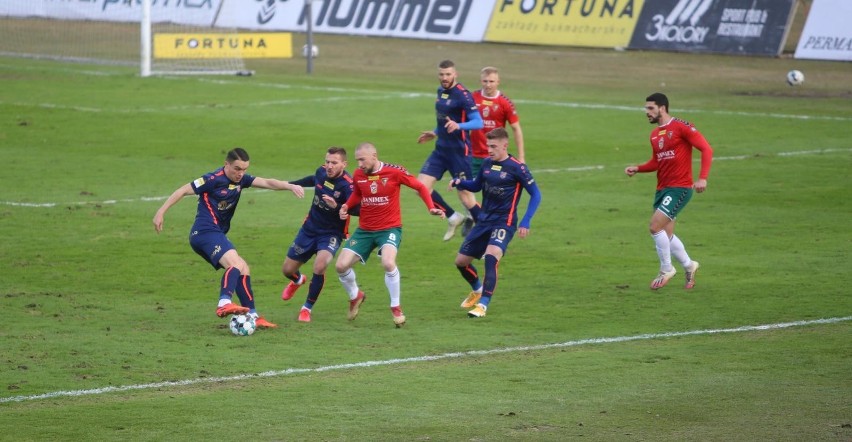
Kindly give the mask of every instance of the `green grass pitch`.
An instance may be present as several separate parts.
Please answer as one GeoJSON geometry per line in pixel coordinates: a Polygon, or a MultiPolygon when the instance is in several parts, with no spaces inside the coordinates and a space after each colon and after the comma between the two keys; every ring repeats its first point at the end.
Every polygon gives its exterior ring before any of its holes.
{"type": "Polygon", "coordinates": [[[0,329],[0,440],[358,440],[428,441],[577,440],[849,440],[852,354],[849,167],[852,163],[852,69],[849,64],[793,60],[320,36],[314,74],[305,75],[304,59],[252,63],[256,77],[138,78],[136,69],[0,58],[0,146],[5,184],[0,200],[3,325],[0,329]],[[150,219],[173,189],[221,165],[226,150],[239,145],[251,153],[251,174],[284,179],[302,178],[321,164],[327,146],[375,142],[381,158],[417,171],[432,147],[415,144],[419,132],[433,127],[437,61],[455,59],[464,85],[477,89],[479,68],[493,64],[502,69],[502,89],[518,106],[526,139],[527,160],[544,197],[528,238],[515,238],[501,266],[497,291],[486,319],[470,320],[458,305],[468,290],[452,263],[461,240],[440,241],[446,224],[428,215],[413,192],[404,194],[404,239],[399,258],[407,326],[397,330],[391,321],[381,269],[376,259],[355,268],[368,298],[357,321],[346,321],[347,299],[332,271],[308,325],[294,320],[307,289],[282,303],[280,263],[310,204],[285,192],[245,191],[229,236],[250,265],[259,311],[281,328],[238,339],[214,313],[220,273],[214,271],[187,246],[196,203],[189,197],[168,212],[163,233],[156,235],[150,219]],[[682,290],[682,272],[660,292],[647,289],[659,265],[647,229],[655,181],[651,174],[627,178],[622,169],[650,157],[643,97],[658,90],[670,95],[672,115],[694,122],[716,150],[707,192],[694,197],[678,221],[677,232],[702,267],[694,290],[682,290]],[[787,87],[784,78],[789,69],[802,69],[807,79],[801,87],[787,87]],[[795,326],[761,329],[740,327],[791,323],[795,326]]]}

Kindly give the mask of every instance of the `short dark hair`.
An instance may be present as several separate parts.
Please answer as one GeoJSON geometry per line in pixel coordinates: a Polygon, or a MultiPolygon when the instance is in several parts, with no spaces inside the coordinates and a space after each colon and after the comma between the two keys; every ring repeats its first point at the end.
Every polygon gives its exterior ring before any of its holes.
{"type": "Polygon", "coordinates": [[[493,129],[486,134],[486,138],[489,140],[498,139],[508,139],[509,137],[508,132],[502,127],[498,127],[493,129]]]}
{"type": "Polygon", "coordinates": [[[347,158],[347,154],[346,149],[342,147],[333,146],[328,148],[327,153],[330,154],[335,154],[340,155],[344,162],[347,158]]]}
{"type": "Polygon", "coordinates": [[[451,60],[444,60],[439,63],[439,68],[441,69],[454,68],[455,66],[454,62],[451,60]]]}
{"type": "Polygon", "coordinates": [[[245,149],[237,147],[227,152],[226,160],[228,163],[232,163],[237,160],[245,161],[249,161],[249,155],[245,149]]]}
{"type": "Polygon", "coordinates": [[[668,112],[669,110],[669,101],[666,95],[659,92],[657,92],[652,94],[646,98],[646,102],[649,101],[654,102],[657,106],[661,107],[665,107],[668,112]]]}

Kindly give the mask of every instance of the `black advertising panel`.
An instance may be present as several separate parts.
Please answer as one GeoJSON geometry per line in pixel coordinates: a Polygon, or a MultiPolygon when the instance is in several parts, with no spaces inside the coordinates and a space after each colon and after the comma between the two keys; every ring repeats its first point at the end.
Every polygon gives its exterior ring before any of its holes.
{"type": "Polygon", "coordinates": [[[777,56],[782,50],[796,0],[646,0],[633,33],[629,47],[633,49],[646,49],[691,52],[705,52],[756,55],[777,56]]]}

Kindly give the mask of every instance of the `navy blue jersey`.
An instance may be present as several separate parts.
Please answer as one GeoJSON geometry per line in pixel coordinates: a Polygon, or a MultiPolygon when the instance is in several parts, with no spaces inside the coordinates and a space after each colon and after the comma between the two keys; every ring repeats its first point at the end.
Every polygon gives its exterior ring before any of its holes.
{"type": "Polygon", "coordinates": [[[346,236],[348,220],[341,220],[339,216],[339,207],[345,203],[353,191],[352,178],[345,170],[341,176],[334,178],[329,178],[325,168],[321,166],[316,171],[314,175],[291,183],[305,187],[314,186],[315,193],[310,210],[302,226],[302,230],[313,235],[330,234],[346,236]],[[333,209],[327,205],[321,196],[328,195],[337,202],[337,206],[333,209]]]}
{"type": "Polygon", "coordinates": [[[517,227],[518,219],[517,209],[523,188],[532,195],[534,185],[534,179],[527,166],[510,155],[506,160],[495,162],[489,158],[484,160],[481,171],[476,180],[476,187],[480,188],[483,196],[482,207],[477,223],[485,225],[503,225],[517,227]]]}
{"type": "Polygon", "coordinates": [[[468,121],[468,114],[472,112],[479,112],[470,92],[462,84],[458,83],[448,89],[438,88],[435,106],[437,123],[436,130],[437,139],[435,148],[449,150],[467,156],[471,154],[470,135],[468,130],[458,130],[449,134],[445,128],[446,116],[459,124],[468,121]]]}
{"type": "Polygon", "coordinates": [[[242,189],[251,187],[255,177],[245,173],[239,183],[232,182],[224,173],[224,168],[220,168],[191,182],[191,187],[199,197],[196,218],[191,231],[220,231],[226,234],[230,228],[230,223],[239,201],[242,189]]]}

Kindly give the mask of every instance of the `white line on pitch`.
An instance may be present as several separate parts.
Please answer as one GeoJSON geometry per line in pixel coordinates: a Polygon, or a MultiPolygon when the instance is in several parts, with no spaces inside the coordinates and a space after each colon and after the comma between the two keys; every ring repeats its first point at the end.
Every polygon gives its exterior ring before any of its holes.
{"type": "MultiPolygon", "coordinates": [[[[53,208],[58,206],[99,205],[113,205],[119,203],[128,203],[154,201],[160,201],[165,200],[168,196],[158,196],[156,197],[147,197],[118,199],[99,201],[87,201],[60,203],[55,202],[35,203],[7,201],[0,201],[0,205],[18,207],[41,208],[53,208]]],[[[560,168],[539,169],[531,170],[534,174],[545,173],[575,172],[603,170],[607,166],[599,165],[592,166],[583,166],[560,168]]],[[[829,153],[848,152],[852,152],[852,148],[835,149],[823,149],[802,151],[782,152],[773,155],[785,157],[804,155],[812,155],[829,153]]],[[[736,160],[744,160],[758,157],[758,154],[746,155],[719,157],[715,157],[713,161],[736,160]]],[[[260,189],[253,189],[253,192],[266,192],[266,190],[260,189]]],[[[693,161],[699,161],[697,158],[693,161]]],[[[767,157],[771,155],[766,154],[767,157]]]]}
{"type": "Polygon", "coordinates": [[[364,368],[450,359],[499,354],[543,350],[590,345],[693,336],[773,330],[821,324],[830,324],[852,320],[852,316],[830,318],[761,325],[743,326],[732,328],[695,330],[678,332],[656,333],[604,338],[594,338],[547,344],[447,353],[437,355],[370,361],[324,366],[313,368],[294,368],[256,373],[222,377],[202,378],[133,385],[102,387],[95,389],[59,391],[35,395],[0,398],[0,403],[20,402],[61,397],[74,397],[119,392],[162,388],[247,380],[261,378],[276,377],[306,373],[316,373],[357,368],[364,368]]]}
{"type": "MultiPolygon", "coordinates": [[[[286,89],[315,89],[334,92],[363,93],[368,94],[361,96],[340,96],[277,100],[269,101],[257,101],[241,103],[203,103],[188,105],[139,108],[111,109],[49,103],[0,102],[2,104],[24,107],[37,107],[53,109],[64,109],[84,112],[145,113],[199,109],[230,109],[242,107],[252,107],[288,105],[312,102],[331,102],[423,98],[431,97],[433,95],[416,92],[400,92],[382,91],[382,95],[369,95],[377,92],[357,89],[302,87],[293,87],[289,85],[268,85],[286,89]]],[[[838,116],[805,115],[755,112],[691,109],[684,109],[681,113],[710,113],[720,115],[785,119],[835,121],[852,121],[852,117],[838,116]]],[[[635,112],[643,112],[642,107],[618,105],[587,103],[561,102],[517,99],[515,103],[522,104],[594,110],[611,110],[635,112]]],[[[218,83],[224,82],[219,79],[218,83]]]]}

